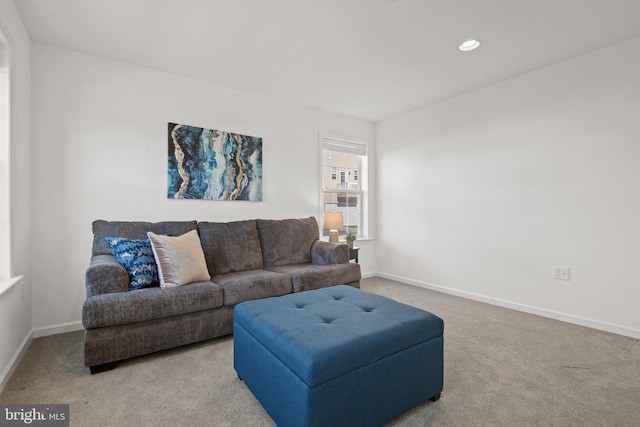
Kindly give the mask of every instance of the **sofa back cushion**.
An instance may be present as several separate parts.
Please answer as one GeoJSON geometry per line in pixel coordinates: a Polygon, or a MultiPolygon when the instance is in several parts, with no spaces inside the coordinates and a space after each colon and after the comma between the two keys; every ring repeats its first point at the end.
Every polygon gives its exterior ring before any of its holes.
{"type": "Polygon", "coordinates": [[[265,268],[283,265],[309,263],[311,262],[311,247],[314,242],[319,239],[319,231],[317,222],[314,217],[300,219],[270,220],[257,219],[256,221],[262,250],[263,262],[265,268]]]}
{"type": "Polygon", "coordinates": [[[197,230],[197,225],[196,221],[157,222],[157,223],[130,221],[115,221],[95,220],[92,225],[94,237],[93,242],[92,256],[101,255],[112,255],[112,251],[106,239],[107,236],[119,237],[134,240],[147,239],[147,232],[151,231],[156,234],[161,234],[165,233],[169,236],[180,236],[192,230],[197,230]]]}
{"type": "Polygon", "coordinates": [[[259,269],[263,269],[263,259],[255,220],[248,220],[224,223],[202,222],[198,224],[201,242],[210,275],[224,274],[259,269]]]}

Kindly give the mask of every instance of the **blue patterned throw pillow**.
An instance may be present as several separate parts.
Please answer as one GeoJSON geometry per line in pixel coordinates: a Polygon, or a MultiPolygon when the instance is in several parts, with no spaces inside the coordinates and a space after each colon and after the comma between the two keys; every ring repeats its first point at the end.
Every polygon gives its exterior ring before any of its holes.
{"type": "Polygon", "coordinates": [[[155,286],[159,286],[158,271],[150,241],[149,239],[133,240],[117,237],[107,236],[106,239],[118,263],[124,267],[129,275],[130,283],[127,291],[136,290],[155,286]]]}

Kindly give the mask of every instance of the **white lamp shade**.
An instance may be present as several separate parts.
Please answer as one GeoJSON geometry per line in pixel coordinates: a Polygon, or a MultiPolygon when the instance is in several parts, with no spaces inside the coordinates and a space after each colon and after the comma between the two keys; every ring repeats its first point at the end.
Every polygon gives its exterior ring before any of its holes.
{"type": "Polygon", "coordinates": [[[323,228],[331,230],[341,230],[344,228],[343,221],[343,216],[341,212],[326,212],[324,216],[324,221],[323,228]]]}
{"type": "Polygon", "coordinates": [[[330,230],[329,237],[329,242],[338,243],[339,238],[337,230],[342,230],[344,227],[343,221],[343,217],[341,212],[325,212],[323,228],[330,230]]]}

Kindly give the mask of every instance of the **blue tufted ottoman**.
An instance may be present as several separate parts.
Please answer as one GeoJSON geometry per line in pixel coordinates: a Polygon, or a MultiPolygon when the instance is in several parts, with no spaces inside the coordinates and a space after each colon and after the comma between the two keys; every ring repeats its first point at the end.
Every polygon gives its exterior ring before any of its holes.
{"type": "Polygon", "coordinates": [[[278,426],[371,426],[382,425],[427,399],[438,400],[443,387],[443,320],[431,313],[347,286],[336,286],[316,290],[239,303],[234,309],[234,369],[278,426]]]}

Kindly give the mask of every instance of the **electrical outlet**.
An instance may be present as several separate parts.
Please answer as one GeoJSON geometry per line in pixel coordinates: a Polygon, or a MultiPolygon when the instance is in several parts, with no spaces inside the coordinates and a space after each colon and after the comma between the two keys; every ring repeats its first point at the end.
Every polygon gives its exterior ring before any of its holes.
{"type": "Polygon", "coordinates": [[[570,269],[569,267],[559,266],[553,266],[553,278],[559,280],[564,280],[569,281],[570,279],[570,269]]]}

